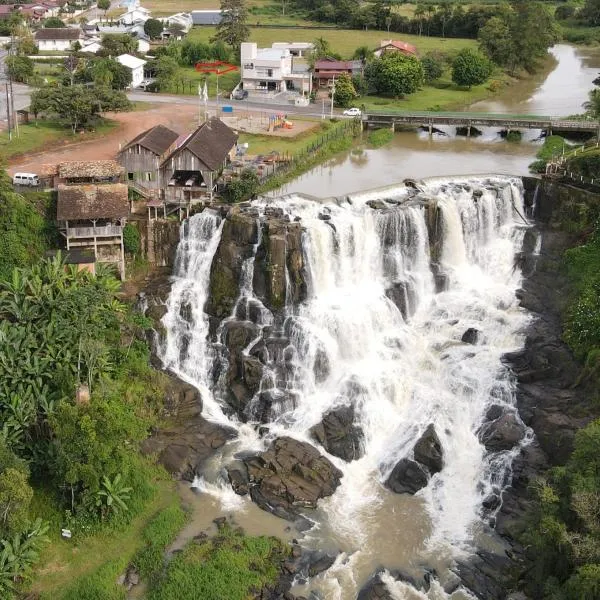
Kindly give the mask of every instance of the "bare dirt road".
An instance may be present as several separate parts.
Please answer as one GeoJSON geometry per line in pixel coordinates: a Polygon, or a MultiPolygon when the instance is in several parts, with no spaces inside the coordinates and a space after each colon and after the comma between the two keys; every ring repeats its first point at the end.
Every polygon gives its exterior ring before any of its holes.
{"type": "Polygon", "coordinates": [[[71,142],[63,146],[19,157],[9,162],[8,170],[11,175],[17,172],[38,172],[42,165],[74,160],[90,160],[113,159],[121,146],[127,143],[144,130],[159,124],[163,124],[180,133],[192,130],[197,124],[198,112],[196,107],[189,105],[170,106],[165,104],[154,107],[149,110],[124,113],[109,114],[106,116],[118,122],[119,126],[109,133],[102,137],[81,143],[71,142]]]}

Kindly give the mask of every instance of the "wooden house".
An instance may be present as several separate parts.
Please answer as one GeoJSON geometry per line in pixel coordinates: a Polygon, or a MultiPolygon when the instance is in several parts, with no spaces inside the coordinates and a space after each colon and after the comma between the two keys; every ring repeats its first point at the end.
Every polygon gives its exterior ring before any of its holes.
{"type": "Polygon", "coordinates": [[[178,138],[179,134],[161,124],[145,131],[140,134],[119,151],[116,161],[124,168],[127,184],[144,196],[151,196],[153,190],[157,192],[160,188],[159,171],[161,156],[165,155],[178,138]]]}
{"type": "Polygon", "coordinates": [[[201,125],[192,133],[186,136],[181,136],[175,143],[173,148],[160,165],[160,178],[161,190],[165,204],[176,204],[188,208],[195,202],[206,200],[211,201],[214,195],[216,184],[227,162],[235,150],[238,134],[217,118],[212,118],[201,125]]]}
{"type": "Polygon", "coordinates": [[[97,262],[117,263],[123,280],[125,276],[123,229],[129,212],[128,189],[126,185],[118,183],[100,185],[93,184],[81,185],[68,185],[62,184],[58,185],[57,208],[57,219],[60,231],[66,240],[67,251],[74,249],[92,249],[97,262]]]}
{"type": "Polygon", "coordinates": [[[98,160],[96,161],[71,161],[58,164],[57,173],[57,184],[78,185],[96,183],[100,184],[115,183],[121,182],[123,177],[123,167],[114,160],[98,160]]]}
{"type": "Polygon", "coordinates": [[[358,60],[343,61],[329,58],[325,58],[316,61],[314,65],[313,74],[314,84],[316,88],[331,88],[335,79],[343,74],[350,76],[359,75],[363,72],[363,65],[362,61],[358,60]]]}

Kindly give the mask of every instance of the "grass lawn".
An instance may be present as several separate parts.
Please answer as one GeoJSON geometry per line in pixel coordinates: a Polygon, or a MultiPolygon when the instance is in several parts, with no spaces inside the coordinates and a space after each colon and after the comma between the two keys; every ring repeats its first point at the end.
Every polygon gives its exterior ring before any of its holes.
{"type": "MultiPolygon", "coordinates": [[[[143,6],[152,11],[152,16],[167,16],[179,12],[189,12],[193,10],[198,10],[219,9],[220,5],[220,0],[144,0],[143,6]]],[[[263,6],[268,3],[268,0],[246,0],[246,4],[248,8],[255,6],[263,6]]],[[[121,12],[124,12],[124,8],[121,12]]]]}
{"type": "MultiPolygon", "coordinates": [[[[287,153],[291,154],[295,154],[316,141],[330,129],[332,125],[329,121],[323,122],[319,121],[315,128],[304,132],[293,138],[289,138],[248,133],[240,132],[239,139],[239,143],[243,143],[247,142],[249,144],[248,153],[252,155],[265,154],[275,151],[281,154],[287,153]]],[[[298,120],[293,118],[291,120],[298,120]]]]}
{"type": "Polygon", "coordinates": [[[30,123],[26,125],[19,125],[19,137],[13,135],[13,139],[9,140],[7,131],[0,132],[0,154],[6,159],[48,148],[61,142],[77,142],[90,139],[104,135],[116,127],[118,123],[105,119],[92,131],[83,133],[73,134],[70,127],[51,121],[45,121],[41,120],[35,123],[30,123]]]}
{"type": "Polygon", "coordinates": [[[508,82],[508,77],[500,73],[481,85],[472,87],[471,89],[461,88],[452,83],[449,79],[440,79],[435,86],[427,86],[403,99],[384,98],[373,96],[365,96],[356,100],[352,105],[359,106],[364,105],[365,109],[383,110],[387,109],[402,110],[438,111],[447,110],[456,110],[465,108],[475,102],[482,100],[498,93],[508,82]]]}
{"type": "Polygon", "coordinates": [[[60,538],[60,530],[61,522],[59,514],[47,515],[48,503],[41,499],[41,505],[45,512],[43,517],[51,521],[51,542],[44,548],[39,565],[34,571],[29,592],[33,594],[39,594],[42,600],[79,600],[83,598],[109,600],[125,598],[125,588],[116,584],[116,580],[136,554],[147,542],[146,531],[152,528],[157,516],[161,514],[173,514],[179,511],[180,501],[173,482],[165,477],[156,481],[157,493],[145,508],[126,528],[109,530],[80,539],[64,540],[60,538]]]}
{"type": "MultiPolygon", "coordinates": [[[[167,90],[160,90],[164,93],[173,93],[191,95],[198,95],[198,84],[203,85],[206,78],[209,98],[214,99],[216,95],[217,79],[217,74],[209,74],[199,73],[192,67],[180,67],[174,77],[172,86],[167,90]]],[[[227,97],[231,91],[239,81],[240,77],[239,71],[235,71],[219,76],[219,90],[221,98],[227,97]]]]}
{"type": "MultiPolygon", "coordinates": [[[[384,31],[339,30],[301,29],[257,28],[250,28],[250,41],[257,42],[259,47],[270,47],[272,43],[277,41],[298,42],[310,42],[318,38],[322,37],[330,42],[332,50],[347,58],[351,57],[356,48],[366,45],[376,48],[382,39],[388,39],[391,35],[384,31]]],[[[442,38],[401,34],[394,34],[392,37],[414,44],[422,54],[431,50],[456,51],[466,47],[476,48],[477,44],[476,40],[472,40],[456,38],[442,38]]],[[[214,36],[215,28],[211,27],[196,27],[191,30],[186,38],[195,41],[208,42],[210,37],[214,36]]]]}

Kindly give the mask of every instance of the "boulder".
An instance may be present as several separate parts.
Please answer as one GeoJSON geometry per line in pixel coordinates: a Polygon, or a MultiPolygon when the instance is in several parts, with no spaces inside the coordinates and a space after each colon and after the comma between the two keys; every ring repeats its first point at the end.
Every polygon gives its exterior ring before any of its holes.
{"type": "Polygon", "coordinates": [[[523,438],[525,434],[525,427],[515,414],[508,413],[503,415],[494,421],[487,423],[481,428],[479,436],[486,449],[490,451],[498,451],[509,450],[519,443],[523,438]]]}
{"type": "Polygon", "coordinates": [[[363,443],[364,435],[361,427],[355,424],[355,412],[353,406],[342,406],[326,413],[320,423],[311,429],[312,436],[331,454],[348,462],[362,457],[364,453],[363,443]]]}
{"type": "Polygon", "coordinates": [[[207,421],[201,416],[202,404],[200,393],[192,386],[172,377],[166,391],[164,409],[170,425],[159,429],[149,438],[142,443],[142,451],[146,454],[157,454],[159,461],[169,473],[177,477],[190,481],[200,472],[203,462],[213,455],[215,451],[237,435],[234,429],[207,421]]]}
{"type": "Polygon", "coordinates": [[[462,334],[461,340],[463,343],[472,344],[472,345],[477,344],[480,335],[480,331],[475,328],[469,328],[462,334]]]}
{"type": "MultiPolygon", "coordinates": [[[[372,574],[370,578],[358,593],[357,600],[394,600],[397,596],[392,594],[387,586],[383,581],[382,576],[385,572],[384,568],[379,568],[376,572],[372,574]]],[[[411,586],[416,590],[428,590],[429,586],[428,581],[430,573],[425,573],[423,578],[418,581],[413,578],[398,571],[389,571],[389,576],[397,581],[401,581],[411,586]]]]}
{"type": "Polygon", "coordinates": [[[419,463],[413,460],[402,458],[395,466],[385,483],[387,488],[396,493],[405,493],[414,494],[428,485],[428,474],[425,468],[419,463]]]}
{"type": "Polygon", "coordinates": [[[441,443],[436,433],[434,425],[430,424],[414,446],[414,459],[426,467],[433,474],[440,472],[443,467],[443,451],[441,443]]]}
{"type": "Polygon", "coordinates": [[[390,288],[386,289],[385,294],[396,306],[399,310],[404,320],[412,316],[416,307],[416,299],[413,291],[407,282],[398,282],[393,284],[390,288]]]}
{"type": "Polygon", "coordinates": [[[250,496],[264,510],[290,520],[295,520],[299,508],[315,508],[319,499],[331,495],[339,485],[343,473],[309,444],[287,437],[282,437],[275,440],[267,450],[256,456],[242,459],[247,467],[250,484],[250,496]]]}
{"type": "Polygon", "coordinates": [[[229,481],[235,493],[242,496],[247,494],[249,490],[249,481],[247,469],[242,461],[237,461],[225,467],[229,481]]]}

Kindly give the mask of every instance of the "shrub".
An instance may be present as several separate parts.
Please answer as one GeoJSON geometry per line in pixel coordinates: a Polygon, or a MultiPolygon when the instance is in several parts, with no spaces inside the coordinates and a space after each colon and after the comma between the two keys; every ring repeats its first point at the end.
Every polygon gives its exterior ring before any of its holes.
{"type": "Polygon", "coordinates": [[[123,241],[125,252],[133,255],[137,255],[140,251],[141,247],[141,242],[140,233],[137,227],[130,223],[127,223],[123,229],[123,241]]]}

